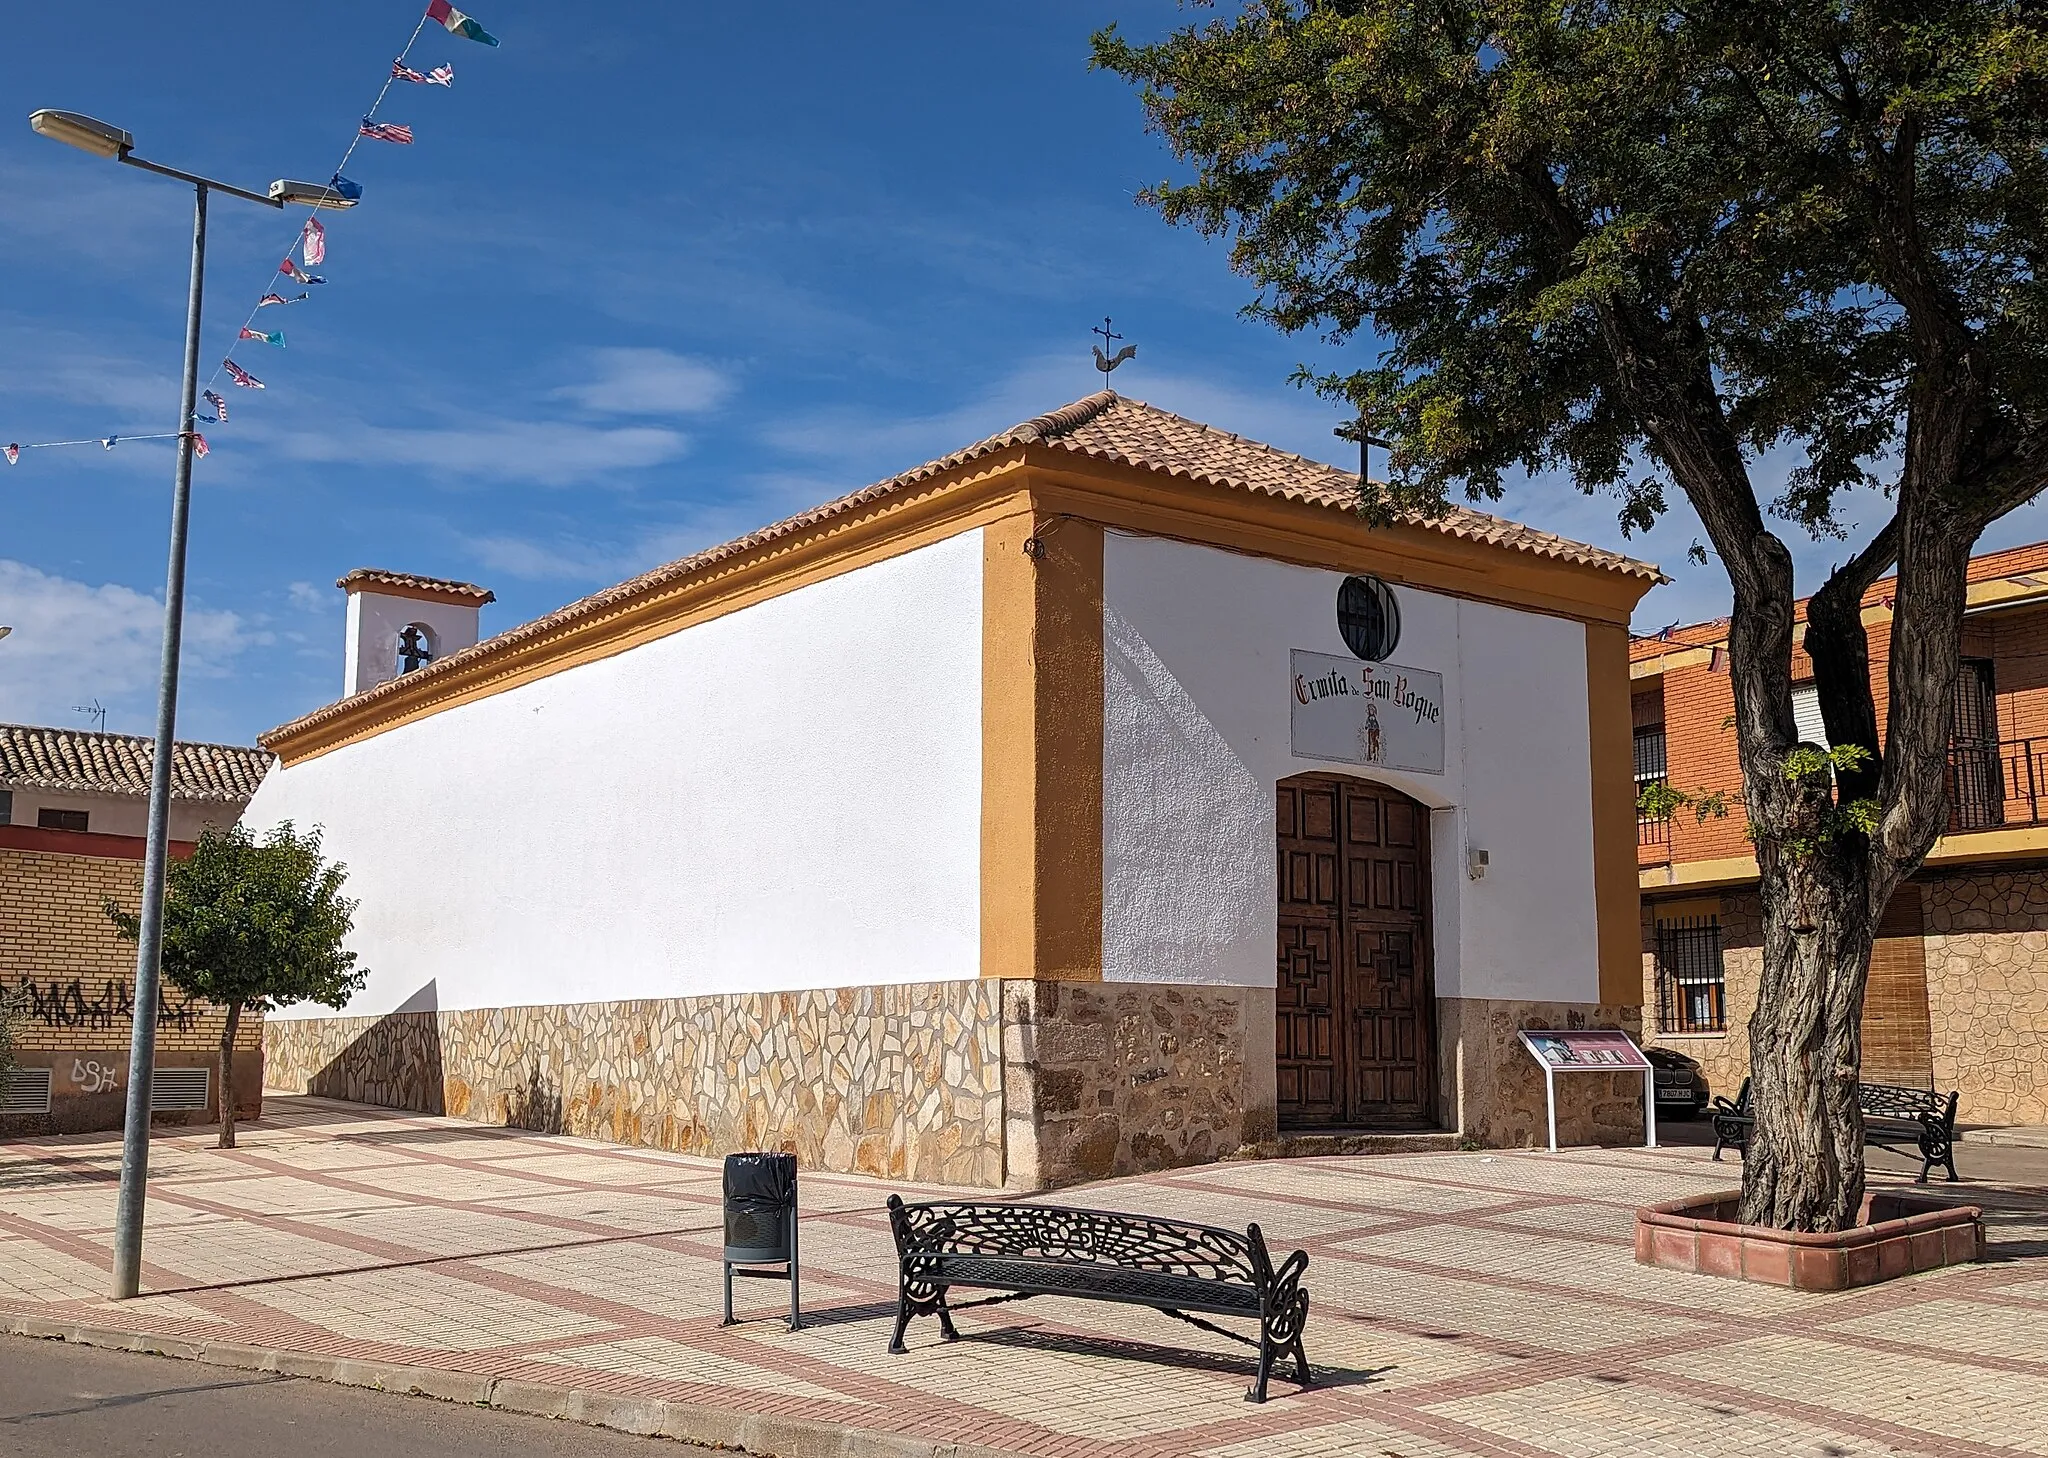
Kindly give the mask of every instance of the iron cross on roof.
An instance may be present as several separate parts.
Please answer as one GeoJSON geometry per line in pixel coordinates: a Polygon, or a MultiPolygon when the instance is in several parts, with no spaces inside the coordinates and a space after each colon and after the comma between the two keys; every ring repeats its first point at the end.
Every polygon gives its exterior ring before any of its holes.
{"type": "Polygon", "coordinates": [[[1125,337],[1112,331],[1110,316],[1105,316],[1103,325],[1089,331],[1102,337],[1103,343],[1092,347],[1094,355],[1095,367],[1106,377],[1121,364],[1135,356],[1138,348],[1133,344],[1128,344],[1112,355],[1105,352],[1116,341],[1125,337]]]}
{"type": "Polygon", "coordinates": [[[1369,450],[1374,446],[1390,450],[1391,442],[1370,433],[1365,411],[1361,408],[1357,417],[1351,421],[1334,428],[1333,435],[1357,442],[1360,448],[1360,480],[1362,488],[1369,485],[1369,450]]]}

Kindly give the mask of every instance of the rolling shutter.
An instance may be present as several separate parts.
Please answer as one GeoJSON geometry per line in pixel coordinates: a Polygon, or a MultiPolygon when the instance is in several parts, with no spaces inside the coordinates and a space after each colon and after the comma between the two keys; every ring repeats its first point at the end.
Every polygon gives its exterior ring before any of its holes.
{"type": "Polygon", "coordinates": [[[1812,684],[1794,688],[1792,698],[1796,730],[1799,740],[1815,744],[1824,749],[1832,748],[1827,736],[1818,700],[1817,690],[1812,684]]]}
{"type": "Polygon", "coordinates": [[[1882,917],[1873,947],[1862,1021],[1862,1081],[1926,1088],[1932,1086],[1931,1029],[1926,978],[1922,892],[1919,887],[1908,883],[1897,891],[1882,917]]]}

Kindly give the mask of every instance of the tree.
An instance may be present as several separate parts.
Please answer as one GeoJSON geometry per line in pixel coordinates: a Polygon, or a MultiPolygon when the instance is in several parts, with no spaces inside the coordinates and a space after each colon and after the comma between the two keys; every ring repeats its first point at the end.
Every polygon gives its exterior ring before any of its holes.
{"type": "Polygon", "coordinates": [[[1742,1220],[1806,1231],[1853,1224],[1863,1188],[1859,1025],[1872,939],[1882,909],[1946,825],[1944,771],[1968,557],[1984,528],[2044,486],[2048,243],[2048,35],[2021,0],[1344,0],[1264,0],[1139,46],[1108,29],[1095,36],[1095,64],[1139,85],[1148,118],[1193,173],[1146,194],[1167,220],[1232,238],[1231,263],[1258,286],[1250,315],[1343,342],[1369,327],[1386,349],[1374,367],[1305,378],[1393,439],[1391,484],[1360,488],[1372,518],[1439,511],[1453,486],[1491,500],[1513,470],[1566,472],[1582,490],[1618,495],[1624,529],[1648,528],[1674,482],[1694,508],[1733,588],[1729,649],[1744,803],[1759,865],[1766,963],[1750,1031],[1758,1124],[1745,1162],[1742,1220]],[[1799,742],[1792,711],[1793,557],[1770,521],[1846,541],[1849,510],[1881,514],[1811,598],[1805,639],[1833,757],[1799,742]],[[1878,733],[1861,599],[1896,567],[1887,722],[1878,733]],[[1767,450],[1797,459],[1781,491],[1758,494],[1757,461],[1767,450]]]}
{"type": "MultiPolygon", "coordinates": [[[[162,958],[162,978],[178,989],[223,1008],[224,1020],[219,1051],[220,1148],[235,1148],[233,1050],[242,1015],[306,1000],[337,1008],[364,985],[368,970],[356,968],[356,954],[342,947],[358,903],[341,895],[347,868],[322,861],[319,829],[300,836],[284,821],[259,842],[241,825],[203,830],[190,857],[168,868],[162,958]]],[[[139,917],[108,903],[107,913],[126,940],[139,938],[139,917]]]]}
{"type": "Polygon", "coordinates": [[[19,992],[12,992],[0,987],[0,1081],[4,1079],[18,1067],[17,1055],[22,1025],[26,1017],[24,1009],[25,996],[19,992]]]}

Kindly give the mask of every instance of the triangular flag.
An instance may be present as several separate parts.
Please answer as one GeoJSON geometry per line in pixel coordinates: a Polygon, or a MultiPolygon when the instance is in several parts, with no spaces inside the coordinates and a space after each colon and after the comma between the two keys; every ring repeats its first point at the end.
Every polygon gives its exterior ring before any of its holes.
{"type": "Polygon", "coordinates": [[[191,434],[193,453],[195,457],[204,458],[209,452],[209,447],[203,435],[194,430],[191,434]]]}
{"type": "Polygon", "coordinates": [[[117,443],[119,439],[118,435],[110,435],[109,437],[101,438],[99,442],[102,446],[104,450],[112,450],[117,443]]]}
{"type": "Polygon", "coordinates": [[[10,443],[5,446],[5,456],[10,466],[17,464],[19,459],[21,448],[18,443],[10,443]]]}
{"type": "Polygon", "coordinates": [[[426,80],[427,84],[439,85],[452,88],[455,73],[452,64],[444,64],[427,73],[426,80]]]}
{"type": "Polygon", "coordinates": [[[240,331],[239,338],[262,342],[277,347],[285,347],[286,341],[282,331],[267,333],[244,326],[240,331]]]}
{"type": "Polygon", "coordinates": [[[498,40],[483,29],[480,24],[444,0],[429,0],[426,11],[426,17],[442,26],[451,33],[493,47],[499,46],[498,40]]]}
{"type": "Polygon", "coordinates": [[[351,202],[360,201],[362,194],[361,186],[336,172],[330,180],[329,189],[338,197],[351,202]]]}
{"type": "Polygon", "coordinates": [[[203,397],[214,409],[216,413],[215,418],[218,423],[226,423],[230,417],[226,400],[215,391],[209,389],[203,392],[203,397]]]}
{"type": "Polygon", "coordinates": [[[302,292],[298,295],[288,298],[276,293],[267,293],[259,301],[258,308],[275,305],[286,305],[307,300],[311,295],[302,292]]]}
{"type": "Polygon", "coordinates": [[[417,84],[426,84],[427,78],[424,74],[406,67],[401,60],[394,60],[390,79],[401,80],[417,84]]]}
{"type": "Polygon", "coordinates": [[[325,284],[324,278],[306,273],[288,256],[280,265],[279,272],[284,276],[298,283],[309,285],[325,284]]]}
{"type": "Polygon", "coordinates": [[[326,251],[323,225],[317,219],[308,217],[302,229],[302,255],[308,268],[323,263],[326,251]]]}
{"type": "Polygon", "coordinates": [[[230,376],[238,385],[246,388],[261,389],[267,388],[262,382],[242,368],[231,359],[223,360],[223,366],[230,376]]]}

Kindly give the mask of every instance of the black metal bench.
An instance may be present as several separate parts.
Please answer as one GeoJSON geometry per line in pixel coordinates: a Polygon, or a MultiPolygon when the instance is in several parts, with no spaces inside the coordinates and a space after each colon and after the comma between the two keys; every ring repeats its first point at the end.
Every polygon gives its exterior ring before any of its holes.
{"type": "MultiPolygon", "coordinates": [[[[1892,1137],[1913,1137],[1923,1164],[1916,1182],[1925,1183],[1933,1166],[1944,1165],[1951,1182],[1959,1179],[1953,1159],[1958,1092],[1943,1095],[1931,1089],[1868,1083],[1858,1085],[1858,1101],[1865,1120],[1866,1141],[1887,1148],[1892,1137]]],[[[1734,1101],[1720,1096],[1712,1102],[1712,1119],[1716,1140],[1713,1158],[1719,1160],[1725,1147],[1744,1151],[1755,1122],[1750,1080],[1745,1079],[1734,1101]]]]}
{"type": "Polygon", "coordinates": [[[1263,1403],[1273,1363],[1292,1354],[1299,1384],[1309,1386],[1310,1372],[1301,1339],[1310,1299],[1301,1284],[1308,1256],[1298,1249],[1275,1269],[1256,1223],[1243,1232],[1130,1214],[1017,1203],[906,1203],[893,1194],[887,1204],[900,1262],[899,1312],[888,1350],[898,1355],[911,1317],[936,1314],[945,1339],[957,1339],[952,1312],[1045,1294],[1143,1305],[1258,1349],[1257,1373],[1245,1400],[1263,1403]],[[1192,1316],[1190,1312],[1246,1317],[1260,1323],[1257,1340],[1192,1316]],[[1009,1293],[955,1305],[947,1298],[954,1285],[1009,1293]]]}

